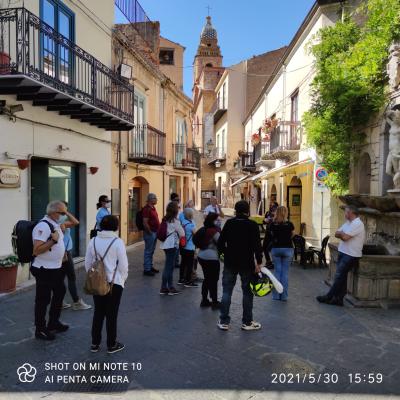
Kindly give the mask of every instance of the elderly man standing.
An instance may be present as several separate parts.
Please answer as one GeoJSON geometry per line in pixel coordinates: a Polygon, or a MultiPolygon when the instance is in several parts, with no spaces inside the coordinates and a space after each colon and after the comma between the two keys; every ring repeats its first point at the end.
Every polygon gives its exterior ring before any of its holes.
{"type": "Polygon", "coordinates": [[[42,340],[53,340],[55,337],[54,333],[64,332],[69,328],[68,325],[62,324],[59,319],[61,312],[62,302],[66,291],[64,283],[64,273],[62,269],[62,262],[65,251],[65,246],[63,240],[63,234],[60,225],[63,216],[67,214],[67,209],[65,205],[62,201],[53,201],[48,204],[44,218],[36,225],[32,232],[33,246],[33,254],[34,258],[30,270],[36,281],[35,314],[35,327],[36,325],[35,337],[42,340]],[[47,308],[50,303],[49,318],[48,324],[46,326],[46,318],[47,308]]]}
{"type": "Polygon", "coordinates": [[[143,226],[144,230],[143,235],[145,245],[144,254],[144,270],[143,274],[146,276],[153,276],[160,271],[153,267],[153,257],[156,246],[157,238],[157,232],[160,225],[158,214],[155,207],[157,203],[157,196],[153,193],[149,193],[147,197],[147,202],[145,206],[142,211],[143,221],[143,226]]]}
{"type": "Polygon", "coordinates": [[[225,217],[224,216],[224,214],[222,210],[220,205],[218,205],[217,198],[214,196],[213,195],[210,199],[210,203],[204,210],[204,216],[206,217],[208,214],[213,213],[217,214],[218,216],[218,218],[217,223],[220,228],[222,224],[222,222],[221,218],[225,217]]]}
{"type": "Polygon", "coordinates": [[[345,215],[346,221],[339,230],[335,232],[335,237],[341,240],[338,249],[339,254],[338,257],[334,282],[331,288],[327,294],[322,296],[317,296],[317,300],[322,303],[326,303],[332,305],[343,306],[343,299],[347,292],[347,279],[349,271],[358,264],[358,260],[362,257],[362,253],[365,237],[365,230],[364,225],[359,217],[359,213],[357,208],[353,206],[346,206],[345,211],[345,215]]]}

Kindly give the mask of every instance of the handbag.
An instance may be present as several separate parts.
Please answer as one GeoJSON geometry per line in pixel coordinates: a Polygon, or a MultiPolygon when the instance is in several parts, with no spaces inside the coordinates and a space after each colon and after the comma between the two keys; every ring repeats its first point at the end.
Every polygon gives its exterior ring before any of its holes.
{"type": "Polygon", "coordinates": [[[90,239],[91,239],[97,236],[97,234],[98,230],[96,229],[97,225],[97,222],[96,222],[94,227],[90,232],[90,239]]]}
{"type": "Polygon", "coordinates": [[[95,237],[93,243],[95,255],[95,259],[90,268],[87,272],[86,277],[84,288],[85,293],[91,295],[97,295],[102,296],[106,295],[111,292],[114,282],[115,276],[117,269],[117,265],[114,271],[113,276],[111,283],[108,282],[104,261],[104,259],[113,244],[118,238],[113,239],[107,248],[103,256],[98,255],[95,244],[95,237]]]}

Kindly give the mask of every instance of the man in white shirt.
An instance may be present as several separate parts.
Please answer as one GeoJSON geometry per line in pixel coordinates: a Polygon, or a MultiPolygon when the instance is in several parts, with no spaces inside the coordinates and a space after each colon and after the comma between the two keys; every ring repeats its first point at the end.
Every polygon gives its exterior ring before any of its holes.
{"type": "Polygon", "coordinates": [[[346,222],[341,227],[335,234],[335,237],[341,240],[341,241],[338,247],[338,256],[336,272],[334,283],[329,291],[326,295],[317,297],[317,300],[322,303],[343,306],[343,299],[347,292],[347,280],[348,272],[354,267],[358,265],[358,260],[362,257],[362,253],[365,237],[365,230],[364,225],[359,217],[359,213],[357,208],[353,206],[346,206],[345,213],[346,222]]]}
{"type": "Polygon", "coordinates": [[[33,259],[30,270],[36,281],[35,314],[35,327],[36,325],[35,337],[42,340],[53,340],[55,337],[54,333],[64,332],[68,329],[68,325],[62,324],[59,320],[61,312],[62,302],[65,294],[64,275],[62,268],[62,262],[65,251],[65,246],[63,240],[63,233],[59,223],[67,211],[65,204],[61,201],[53,201],[48,204],[44,218],[35,226],[32,232],[34,261],[33,259]],[[50,303],[49,318],[48,324],[46,326],[46,318],[47,308],[50,303]]]}
{"type": "Polygon", "coordinates": [[[217,221],[218,221],[218,226],[221,227],[222,222],[221,218],[225,217],[224,216],[224,213],[223,213],[221,208],[219,204],[218,206],[217,198],[214,196],[213,195],[210,199],[210,203],[204,210],[204,216],[205,218],[208,214],[213,213],[218,214],[219,217],[217,221]]]}

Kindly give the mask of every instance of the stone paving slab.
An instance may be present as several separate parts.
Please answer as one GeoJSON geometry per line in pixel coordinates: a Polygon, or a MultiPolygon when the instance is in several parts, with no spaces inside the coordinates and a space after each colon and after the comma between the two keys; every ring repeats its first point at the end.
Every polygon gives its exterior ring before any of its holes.
{"type": "MultiPolygon", "coordinates": [[[[240,330],[241,312],[241,293],[239,285],[235,291],[232,303],[232,324],[230,332],[221,332],[216,327],[218,312],[200,309],[200,288],[184,289],[181,295],[161,298],[158,293],[161,277],[150,278],[142,275],[142,247],[138,246],[129,253],[130,274],[123,296],[119,318],[119,338],[126,346],[125,351],[109,356],[103,351],[97,354],[89,353],[92,311],[63,311],[62,320],[70,324],[70,331],[58,336],[54,342],[45,343],[34,340],[33,315],[34,289],[0,299],[0,391],[8,398],[34,398],[43,397],[85,399],[107,392],[113,398],[124,398],[133,393],[137,399],[195,399],[199,398],[216,399],[336,399],[400,398],[400,318],[397,310],[343,308],[321,305],[315,301],[315,295],[325,291],[324,279],[328,271],[310,268],[305,270],[296,265],[292,266],[290,273],[289,301],[285,303],[272,301],[271,297],[255,299],[254,317],[263,324],[263,330],[256,332],[244,332],[240,330]],[[127,371],[129,384],[104,385],[93,389],[94,394],[89,394],[90,386],[66,383],[43,383],[46,375],[65,374],[61,371],[45,371],[45,363],[60,362],[108,363],[113,362],[142,363],[142,371],[127,371]],[[383,373],[383,384],[350,384],[348,373],[367,373],[383,373]],[[19,383],[16,368],[29,361],[38,371],[36,379],[33,383],[19,383]],[[309,374],[338,377],[338,383],[308,383],[309,374]],[[273,383],[273,373],[281,373],[286,383],[273,383]],[[288,383],[289,374],[300,374],[300,383],[288,383]]],[[[164,254],[157,249],[156,266],[162,269],[164,254]]],[[[78,270],[79,287],[82,287],[83,271],[78,270]]],[[[92,298],[84,298],[91,304],[92,298]]]]}

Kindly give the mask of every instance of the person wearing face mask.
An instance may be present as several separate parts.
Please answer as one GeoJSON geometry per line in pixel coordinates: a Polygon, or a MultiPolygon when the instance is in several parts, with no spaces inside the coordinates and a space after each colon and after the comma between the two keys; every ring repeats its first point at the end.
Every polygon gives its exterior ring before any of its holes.
{"type": "Polygon", "coordinates": [[[100,227],[101,220],[102,220],[104,216],[109,215],[111,214],[109,210],[111,206],[111,199],[110,201],[107,195],[101,195],[98,200],[97,207],[98,210],[96,216],[96,228],[99,232],[101,230],[100,227]]]}
{"type": "Polygon", "coordinates": [[[55,340],[55,333],[59,333],[67,331],[69,326],[60,322],[60,318],[62,303],[65,294],[64,275],[62,268],[62,262],[65,251],[65,247],[63,237],[64,236],[59,223],[62,216],[66,215],[67,210],[65,204],[61,201],[52,201],[47,205],[46,214],[42,220],[37,223],[32,232],[33,248],[33,259],[30,270],[36,281],[35,308],[35,327],[36,325],[35,338],[43,340],[55,340]],[[47,308],[50,303],[49,318],[48,323],[46,323],[47,308]]]}
{"type": "MultiPolygon", "coordinates": [[[[78,295],[76,284],[76,278],[74,265],[72,255],[73,244],[71,234],[71,228],[75,226],[79,225],[79,220],[72,214],[67,209],[66,214],[61,216],[58,222],[59,222],[64,235],[65,254],[63,260],[62,268],[67,278],[68,282],[68,289],[70,293],[71,297],[73,301],[72,306],[72,310],[76,311],[81,310],[87,310],[93,308],[84,302],[78,295]]],[[[62,308],[64,309],[71,308],[71,304],[67,303],[63,301],[62,308]]],[[[67,208],[68,206],[68,202],[63,202],[67,208]]]]}

